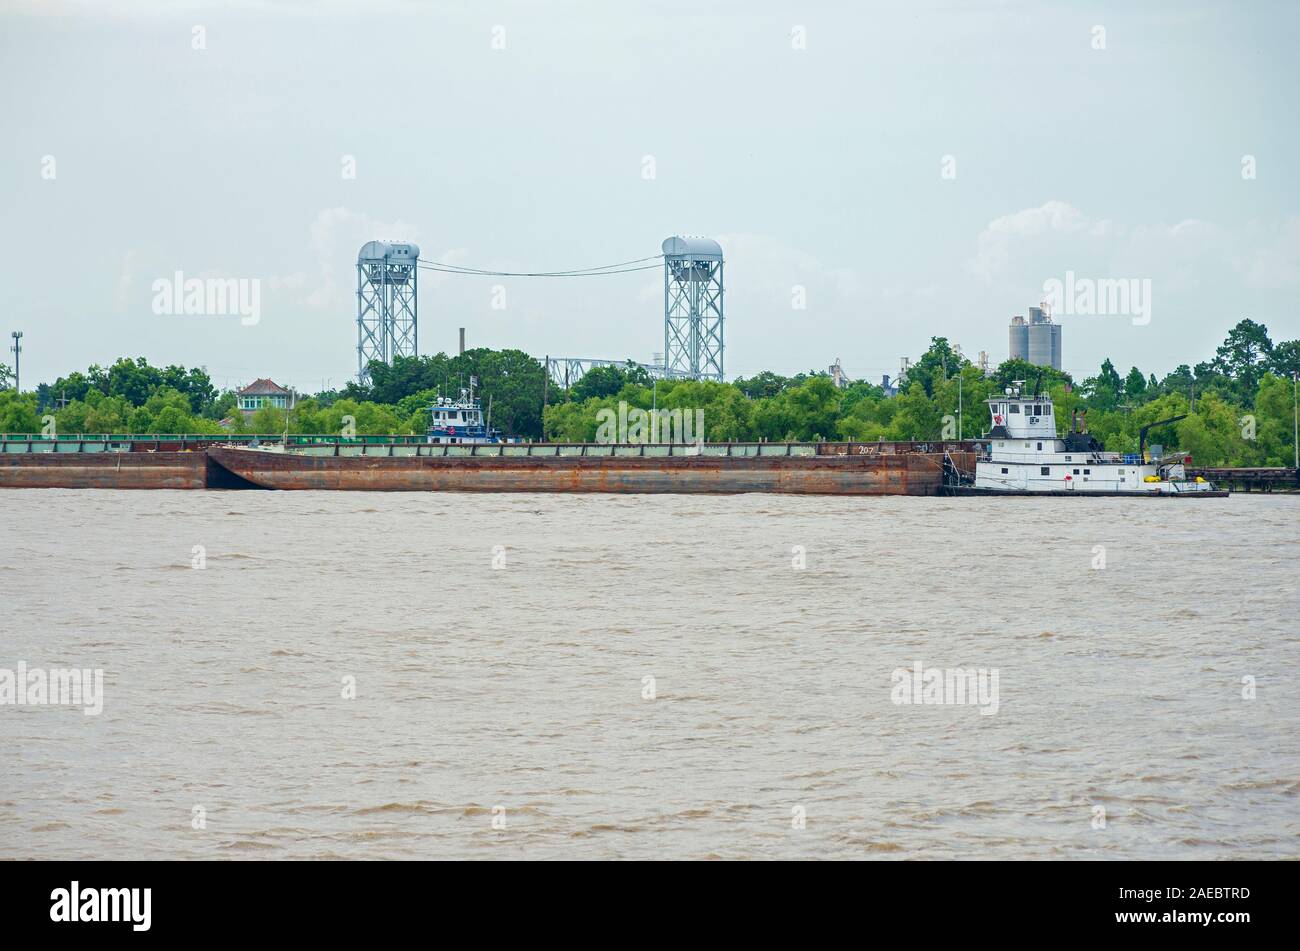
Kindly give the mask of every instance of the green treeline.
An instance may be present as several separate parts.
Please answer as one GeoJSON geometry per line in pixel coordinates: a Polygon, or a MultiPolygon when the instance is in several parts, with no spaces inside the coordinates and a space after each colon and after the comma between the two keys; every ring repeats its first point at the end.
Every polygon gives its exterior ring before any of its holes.
{"type": "MultiPolygon", "coordinates": [[[[1075,411],[1086,412],[1088,429],[1114,451],[1135,452],[1141,426],[1192,411],[1187,419],[1152,432],[1150,440],[1191,453],[1200,465],[1292,465],[1293,375],[1300,371],[1300,341],[1271,342],[1264,326],[1247,319],[1236,325],[1211,358],[1193,367],[1183,365],[1159,379],[1134,367],[1122,376],[1108,358],[1096,375],[1077,382],[1067,374],[1009,360],[988,377],[938,337],[909,371],[904,389],[892,397],[867,380],[838,389],[827,374],[814,372],[784,378],[769,371],[728,383],[652,380],[638,367],[596,367],[567,390],[546,381],[542,362],[520,351],[476,349],[460,354],[397,359],[393,366],[372,363],[370,384],[297,397],[287,421],[290,433],[340,434],[349,416],[358,434],[419,434],[428,426],[428,405],[439,395],[454,397],[474,377],[493,426],[530,440],[595,441],[600,410],[616,409],[620,400],[638,409],[702,409],[708,441],[925,440],[961,436],[975,439],[990,426],[984,401],[1016,379],[1038,384],[1056,400],[1058,430],[1065,432],[1075,411]]],[[[41,432],[45,415],[53,416],[59,433],[278,433],[286,430],[286,411],[266,406],[247,419],[238,411],[234,392],[218,392],[203,369],[154,368],[144,360],[121,359],[106,369],[95,365],[23,394],[0,390],[0,432],[41,432]]],[[[7,368],[0,366],[0,384],[8,378],[7,368]]]]}
{"type": "Polygon", "coordinates": [[[930,348],[909,371],[904,389],[892,397],[865,380],[837,389],[825,372],[786,378],[768,372],[727,384],[659,381],[654,395],[643,371],[602,368],[588,373],[569,393],[570,399],[547,408],[545,429],[551,439],[590,442],[596,434],[598,412],[623,400],[637,408],[703,408],[708,441],[923,440],[956,437],[977,438],[991,426],[984,401],[1018,379],[1053,394],[1058,431],[1068,431],[1074,412],[1086,413],[1086,427],[1112,451],[1137,452],[1140,427],[1193,410],[1186,420],[1151,431],[1149,441],[1190,452],[1199,464],[1247,466],[1290,465],[1294,459],[1292,374],[1300,370],[1300,341],[1272,344],[1263,326],[1245,319],[1234,328],[1212,358],[1194,367],[1180,366],[1160,380],[1133,367],[1122,377],[1108,358],[1096,375],[1079,382],[1064,373],[1018,361],[1007,360],[987,378],[942,338],[933,338],[930,348]]]}

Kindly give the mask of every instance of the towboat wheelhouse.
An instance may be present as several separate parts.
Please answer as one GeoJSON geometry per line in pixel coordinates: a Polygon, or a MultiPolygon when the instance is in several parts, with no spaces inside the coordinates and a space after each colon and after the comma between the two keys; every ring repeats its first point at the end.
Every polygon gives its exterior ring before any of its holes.
{"type": "Polygon", "coordinates": [[[1139,454],[1108,453],[1096,438],[1079,429],[1077,417],[1065,438],[1057,437],[1057,423],[1051,398],[1047,394],[1022,395],[1023,381],[1018,381],[1003,394],[988,400],[992,425],[985,438],[988,448],[977,462],[974,489],[988,492],[1035,493],[1169,494],[1214,491],[1214,485],[1201,479],[1186,481],[1185,464],[1191,459],[1180,454],[1164,455],[1160,446],[1146,447],[1146,433],[1155,426],[1185,418],[1181,416],[1142,427],[1139,454]]]}
{"type": "Polygon", "coordinates": [[[473,378],[469,390],[461,389],[458,400],[440,397],[430,408],[430,425],[427,431],[427,442],[432,443],[475,444],[491,444],[503,442],[500,431],[492,428],[485,422],[481,403],[473,395],[473,378]]]}

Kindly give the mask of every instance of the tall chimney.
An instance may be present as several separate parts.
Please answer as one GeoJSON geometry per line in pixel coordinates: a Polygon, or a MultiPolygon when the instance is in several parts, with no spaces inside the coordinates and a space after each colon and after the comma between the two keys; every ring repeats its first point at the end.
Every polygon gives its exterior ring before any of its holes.
{"type": "Polygon", "coordinates": [[[462,356],[465,351],[465,328],[461,327],[459,330],[459,352],[462,356]]]}

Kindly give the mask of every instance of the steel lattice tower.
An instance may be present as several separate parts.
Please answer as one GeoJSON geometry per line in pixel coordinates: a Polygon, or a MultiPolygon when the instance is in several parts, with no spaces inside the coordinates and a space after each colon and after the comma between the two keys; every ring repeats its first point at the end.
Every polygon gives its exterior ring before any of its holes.
{"type": "Polygon", "coordinates": [[[697,379],[724,381],[724,314],[723,253],[719,244],[711,239],[674,236],[663,241],[665,294],[664,361],[666,374],[670,376],[675,373],[697,379]]]}
{"type": "Polygon", "coordinates": [[[417,313],[417,266],[419,247],[413,244],[370,241],[359,250],[357,262],[358,380],[363,383],[368,380],[368,363],[377,360],[391,365],[395,356],[418,356],[417,313]]]}

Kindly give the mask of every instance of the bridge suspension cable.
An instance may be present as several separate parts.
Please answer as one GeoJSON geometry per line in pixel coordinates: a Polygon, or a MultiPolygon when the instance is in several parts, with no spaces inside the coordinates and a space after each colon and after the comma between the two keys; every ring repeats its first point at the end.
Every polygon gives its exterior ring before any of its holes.
{"type": "Polygon", "coordinates": [[[608,275],[658,269],[659,263],[647,264],[643,262],[662,260],[663,254],[590,268],[551,271],[527,272],[514,272],[499,270],[482,269],[438,262],[418,261],[417,266],[423,269],[445,273],[481,276],[540,277],[580,277],[608,275]]]}

